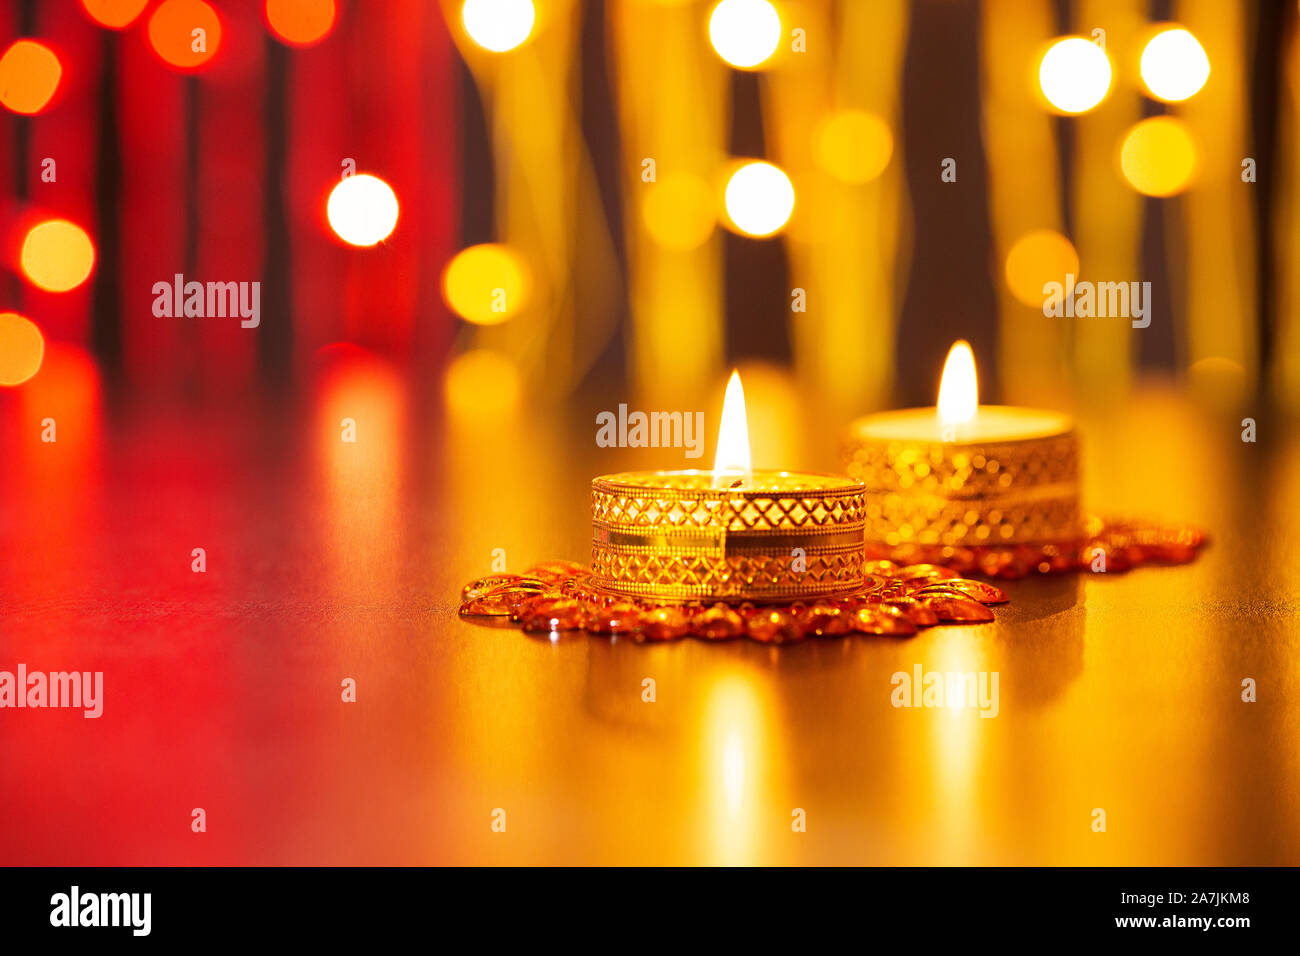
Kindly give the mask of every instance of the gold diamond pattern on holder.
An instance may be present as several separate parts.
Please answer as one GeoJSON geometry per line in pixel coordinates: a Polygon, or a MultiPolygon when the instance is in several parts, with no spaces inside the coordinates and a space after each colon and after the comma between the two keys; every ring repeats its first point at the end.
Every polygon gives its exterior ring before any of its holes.
{"type": "Polygon", "coordinates": [[[862,484],[847,478],[807,474],[761,473],[750,489],[713,488],[709,472],[611,474],[592,481],[593,575],[599,587],[630,595],[668,599],[795,600],[844,592],[862,586],[864,561],[862,536],[866,513],[862,484]]]}

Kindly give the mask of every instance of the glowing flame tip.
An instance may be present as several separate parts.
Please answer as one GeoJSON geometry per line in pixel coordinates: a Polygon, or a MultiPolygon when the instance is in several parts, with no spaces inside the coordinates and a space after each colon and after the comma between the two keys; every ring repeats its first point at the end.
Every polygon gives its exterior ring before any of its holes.
{"type": "Polygon", "coordinates": [[[966,424],[974,417],[978,404],[978,387],[973,353],[970,344],[964,340],[957,340],[949,351],[942,375],[937,402],[939,419],[946,425],[966,424]]]}
{"type": "Polygon", "coordinates": [[[747,487],[753,478],[743,389],[738,371],[733,370],[725,395],[713,472],[713,487],[747,487]]]}

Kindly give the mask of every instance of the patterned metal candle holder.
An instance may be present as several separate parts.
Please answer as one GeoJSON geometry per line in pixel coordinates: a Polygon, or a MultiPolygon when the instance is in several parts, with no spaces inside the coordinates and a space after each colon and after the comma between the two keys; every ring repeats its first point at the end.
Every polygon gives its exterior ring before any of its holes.
{"type": "Polygon", "coordinates": [[[1070,420],[1065,416],[1024,410],[1026,422],[1014,420],[1020,409],[982,408],[979,434],[963,435],[960,429],[941,436],[932,409],[914,409],[869,416],[852,425],[843,453],[849,474],[865,483],[865,536],[868,546],[935,546],[947,548],[1032,545],[1078,540],[1084,533],[1079,503],[1079,447],[1070,420]],[[994,427],[1003,413],[1012,417],[1005,429],[994,427]]]}
{"type": "Polygon", "coordinates": [[[626,472],[592,480],[592,585],[623,596],[672,601],[792,601],[843,594],[862,588],[864,578],[864,484],[851,478],[808,473],[755,471],[743,487],[716,487],[715,473],[704,471],[626,472]]]}
{"type": "Polygon", "coordinates": [[[852,424],[844,446],[847,473],[865,483],[867,557],[904,565],[939,564],[954,571],[1003,578],[1087,569],[1095,572],[1121,570],[1151,562],[1174,563],[1193,559],[1205,540],[1203,532],[1188,526],[1085,517],[1080,508],[1079,447],[1072,420],[1060,412],[1023,407],[979,405],[975,360],[968,342],[958,340],[946,359],[936,407],[895,410],[867,416],[852,424]]]}

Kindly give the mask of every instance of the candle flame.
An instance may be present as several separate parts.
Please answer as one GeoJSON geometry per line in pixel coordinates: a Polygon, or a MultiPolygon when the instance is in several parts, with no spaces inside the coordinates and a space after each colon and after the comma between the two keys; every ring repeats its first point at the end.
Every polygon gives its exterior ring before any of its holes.
{"type": "Polygon", "coordinates": [[[744,394],[738,371],[733,371],[727,387],[725,395],[713,472],[713,487],[747,487],[752,479],[752,469],[744,394]]]}
{"type": "Polygon", "coordinates": [[[945,425],[967,424],[975,415],[978,405],[978,386],[973,353],[968,342],[964,340],[957,340],[950,349],[945,364],[938,395],[938,415],[945,425]]]}

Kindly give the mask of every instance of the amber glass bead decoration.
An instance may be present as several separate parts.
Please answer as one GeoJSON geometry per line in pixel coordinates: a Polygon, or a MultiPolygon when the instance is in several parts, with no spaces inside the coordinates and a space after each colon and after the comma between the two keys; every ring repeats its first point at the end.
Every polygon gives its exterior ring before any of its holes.
{"type": "Polygon", "coordinates": [[[878,635],[903,637],[942,623],[978,623],[994,619],[987,606],[1008,600],[1001,589],[987,582],[964,578],[950,568],[928,563],[905,566],[877,558],[852,589],[833,596],[781,602],[669,601],[657,598],[630,597],[608,589],[590,569],[570,562],[550,562],[517,574],[496,574],[470,582],[462,591],[461,616],[470,619],[511,621],[527,632],[559,636],[574,631],[641,642],[673,641],[690,636],[707,641],[751,640],[762,643],[790,644],[809,639],[878,635]]]}

